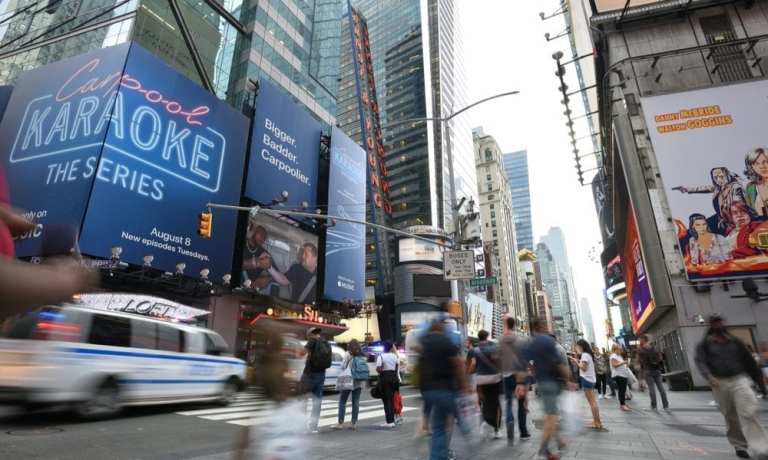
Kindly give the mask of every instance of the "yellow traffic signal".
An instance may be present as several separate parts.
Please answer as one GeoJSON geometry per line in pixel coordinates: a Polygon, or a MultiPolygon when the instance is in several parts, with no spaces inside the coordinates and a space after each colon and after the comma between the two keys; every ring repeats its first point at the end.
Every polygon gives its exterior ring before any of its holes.
{"type": "Polygon", "coordinates": [[[201,237],[206,238],[211,238],[212,228],[212,214],[210,211],[206,211],[199,214],[198,232],[201,237]]]}

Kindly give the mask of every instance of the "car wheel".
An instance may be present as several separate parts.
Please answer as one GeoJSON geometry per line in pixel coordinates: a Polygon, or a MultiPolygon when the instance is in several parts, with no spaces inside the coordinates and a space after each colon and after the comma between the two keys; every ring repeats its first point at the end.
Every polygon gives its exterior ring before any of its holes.
{"type": "Polygon", "coordinates": [[[227,406],[234,402],[237,393],[239,389],[239,385],[236,378],[232,377],[225,382],[221,394],[219,398],[219,404],[227,406]]]}
{"type": "Polygon", "coordinates": [[[119,413],[122,408],[120,397],[119,387],[117,383],[114,379],[107,379],[97,386],[90,398],[77,404],[75,410],[78,416],[84,419],[98,419],[111,417],[119,413]]]}

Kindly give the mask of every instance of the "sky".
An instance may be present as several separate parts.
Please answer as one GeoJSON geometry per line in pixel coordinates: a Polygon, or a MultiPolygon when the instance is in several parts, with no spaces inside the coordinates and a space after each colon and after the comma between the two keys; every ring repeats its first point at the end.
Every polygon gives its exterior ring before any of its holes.
{"type": "MultiPolygon", "coordinates": [[[[560,0],[458,0],[464,44],[464,63],[470,102],[502,92],[518,89],[522,94],[498,99],[473,108],[468,115],[472,127],[482,126],[486,134],[494,137],[504,153],[525,149],[528,153],[535,243],[553,226],[560,226],[565,234],[578,298],[585,297],[589,300],[598,345],[605,346],[604,321],[606,317],[603,276],[599,260],[602,243],[591,188],[579,184],[560,93],[553,52],[563,51],[566,61],[571,54],[568,38],[564,37],[547,42],[544,37],[545,32],[555,37],[566,28],[562,15],[542,22],[539,12],[551,13],[559,9],[560,0]]],[[[566,68],[566,82],[572,90],[577,88],[574,65],[566,68]]],[[[577,138],[589,134],[586,123],[582,122],[574,126],[577,138]]],[[[574,117],[585,112],[580,103],[571,107],[574,117]]],[[[592,152],[588,145],[579,145],[581,152],[592,152]]],[[[585,173],[585,182],[589,182],[593,173],[585,173]]],[[[584,160],[586,170],[592,164],[584,160]]]]}

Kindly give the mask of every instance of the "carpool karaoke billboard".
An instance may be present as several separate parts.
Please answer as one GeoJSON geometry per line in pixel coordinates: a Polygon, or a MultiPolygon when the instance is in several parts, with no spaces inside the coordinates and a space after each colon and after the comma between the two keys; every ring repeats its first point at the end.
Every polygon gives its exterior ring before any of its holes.
{"type": "Polygon", "coordinates": [[[246,145],[247,119],[135,43],[126,43],[50,64],[22,75],[17,81],[0,128],[0,138],[11,140],[0,146],[9,181],[12,203],[39,224],[37,230],[17,240],[17,252],[20,257],[44,255],[45,241],[56,238],[56,233],[67,227],[78,233],[82,253],[107,258],[119,246],[121,260],[140,265],[150,255],[153,267],[174,272],[178,264],[183,264],[187,275],[196,276],[205,268],[215,277],[230,272],[236,222],[235,213],[216,212],[213,222],[213,238],[204,239],[197,235],[197,217],[208,202],[238,204],[246,145]]]}

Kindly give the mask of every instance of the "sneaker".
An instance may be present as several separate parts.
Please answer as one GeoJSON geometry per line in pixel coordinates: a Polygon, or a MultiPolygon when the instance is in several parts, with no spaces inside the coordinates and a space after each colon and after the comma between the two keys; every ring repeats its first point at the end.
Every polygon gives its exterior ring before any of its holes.
{"type": "Polygon", "coordinates": [[[520,434],[520,440],[528,440],[532,437],[530,433],[526,432],[520,434]]]}
{"type": "Polygon", "coordinates": [[[333,425],[331,428],[335,430],[342,430],[344,427],[343,423],[338,423],[340,424],[333,425]]]}
{"type": "Polygon", "coordinates": [[[741,449],[735,449],[736,456],[740,458],[748,459],[751,457],[750,456],[747,450],[741,449]]]}
{"type": "Polygon", "coordinates": [[[601,400],[605,399],[605,396],[601,394],[598,397],[599,400],[601,400]]]}
{"type": "Polygon", "coordinates": [[[612,399],[613,397],[613,395],[605,395],[604,399],[612,399]]]}
{"type": "Polygon", "coordinates": [[[397,425],[394,423],[390,423],[384,422],[379,425],[379,427],[386,428],[393,428],[397,425]]]}
{"type": "Polygon", "coordinates": [[[492,438],[495,440],[502,439],[502,433],[501,435],[500,431],[495,431],[493,434],[492,438]]]}
{"type": "Polygon", "coordinates": [[[357,430],[356,424],[350,424],[350,427],[349,425],[350,430],[355,431],[357,430]]]}

